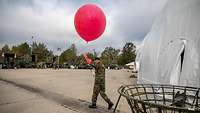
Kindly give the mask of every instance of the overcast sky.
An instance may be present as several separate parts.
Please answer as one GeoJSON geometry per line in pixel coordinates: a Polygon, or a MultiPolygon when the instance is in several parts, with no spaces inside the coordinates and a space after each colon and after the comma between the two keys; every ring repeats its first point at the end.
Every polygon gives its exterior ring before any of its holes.
{"type": "Polygon", "coordinates": [[[49,49],[53,50],[54,52],[58,54],[56,51],[59,46],[63,50],[64,50],[74,43],[78,49],[78,52],[81,53],[87,51],[91,49],[96,49],[96,51],[102,51],[105,47],[110,46],[121,49],[126,42],[132,42],[136,44],[140,44],[150,29],[156,16],[160,13],[161,9],[165,6],[166,0],[0,0],[0,48],[5,44],[11,45],[10,46],[19,44],[23,42],[27,42],[30,44],[32,41],[41,42],[45,43],[49,49]],[[79,37],[75,30],[74,25],[74,16],[78,8],[83,5],[88,3],[92,3],[96,4],[101,7],[105,14],[107,23],[105,32],[103,34],[100,38],[94,41],[87,43],[79,37]],[[30,37],[34,36],[33,40],[30,37]]]}

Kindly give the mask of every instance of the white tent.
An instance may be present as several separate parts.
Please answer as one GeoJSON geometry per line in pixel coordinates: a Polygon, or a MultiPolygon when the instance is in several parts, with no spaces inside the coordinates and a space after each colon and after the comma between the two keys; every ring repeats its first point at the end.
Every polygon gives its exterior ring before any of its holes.
{"type": "Polygon", "coordinates": [[[140,49],[139,58],[136,58],[139,60],[140,64],[138,82],[141,83],[154,83],[165,84],[184,85],[189,86],[200,87],[200,0],[169,0],[164,8],[160,14],[155,21],[150,31],[145,38],[143,44],[142,48],[140,49]]]}

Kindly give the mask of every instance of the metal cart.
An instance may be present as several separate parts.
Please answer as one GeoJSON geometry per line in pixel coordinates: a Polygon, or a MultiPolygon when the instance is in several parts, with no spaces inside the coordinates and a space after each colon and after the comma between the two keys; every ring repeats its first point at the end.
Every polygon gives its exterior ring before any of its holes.
{"type": "Polygon", "coordinates": [[[139,84],[135,85],[130,85],[122,86],[118,89],[118,93],[120,94],[115,107],[113,113],[115,113],[116,110],[118,105],[121,98],[122,97],[126,98],[132,112],[133,113],[200,113],[200,88],[191,87],[183,86],[168,85],[152,84],[139,84]]]}

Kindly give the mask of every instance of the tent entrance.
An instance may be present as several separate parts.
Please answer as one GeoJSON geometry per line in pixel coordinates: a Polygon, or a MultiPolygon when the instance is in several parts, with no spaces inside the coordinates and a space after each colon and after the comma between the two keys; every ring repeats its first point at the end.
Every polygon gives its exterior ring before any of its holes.
{"type": "Polygon", "coordinates": [[[165,47],[161,48],[158,59],[159,59],[159,64],[158,62],[159,67],[158,74],[158,82],[161,83],[165,84],[178,85],[179,83],[179,79],[181,75],[181,73],[183,66],[184,62],[185,50],[186,40],[178,38],[174,39],[176,40],[169,41],[169,42],[165,47]]]}
{"type": "Polygon", "coordinates": [[[178,85],[179,83],[179,78],[180,78],[183,66],[185,51],[185,42],[186,41],[182,40],[183,42],[180,47],[180,51],[178,53],[178,58],[175,62],[173,67],[172,68],[170,79],[170,84],[174,85],[178,85]]]}

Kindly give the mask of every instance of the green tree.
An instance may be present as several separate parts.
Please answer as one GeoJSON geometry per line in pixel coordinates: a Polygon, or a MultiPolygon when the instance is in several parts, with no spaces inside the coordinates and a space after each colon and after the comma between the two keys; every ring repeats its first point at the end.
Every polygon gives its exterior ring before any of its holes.
{"type": "Polygon", "coordinates": [[[52,57],[53,56],[53,52],[48,50],[45,44],[43,43],[39,43],[33,42],[32,47],[32,54],[36,54],[37,58],[37,61],[40,62],[47,62],[48,58],[48,57],[52,57]]]}
{"type": "Polygon", "coordinates": [[[10,51],[10,49],[8,45],[6,43],[2,48],[2,52],[7,53],[11,52],[10,51]]]}
{"type": "Polygon", "coordinates": [[[89,59],[94,60],[96,56],[95,55],[95,54],[88,52],[87,54],[88,58],[91,58],[89,59]]]}
{"type": "Polygon", "coordinates": [[[136,53],[135,55],[136,47],[133,43],[129,42],[128,43],[127,42],[123,48],[122,53],[123,54],[120,54],[118,61],[118,62],[120,65],[124,65],[131,62],[135,61],[136,53]]]}
{"type": "Polygon", "coordinates": [[[85,63],[85,60],[83,54],[79,55],[81,56],[77,56],[76,63],[77,67],[78,66],[85,63]]]}
{"type": "Polygon", "coordinates": [[[107,66],[114,64],[117,64],[118,55],[120,51],[121,50],[110,47],[106,47],[102,53],[101,54],[101,59],[102,59],[104,64],[107,66]]]}
{"type": "Polygon", "coordinates": [[[72,43],[71,47],[61,53],[60,58],[60,63],[63,64],[65,62],[69,64],[70,65],[75,65],[77,57],[77,53],[76,50],[77,52],[75,45],[73,44],[72,43]]]}
{"type": "Polygon", "coordinates": [[[30,55],[31,49],[27,43],[25,43],[27,42],[23,43],[17,46],[13,46],[12,48],[12,52],[16,53],[17,57],[18,56],[30,55]]]}

